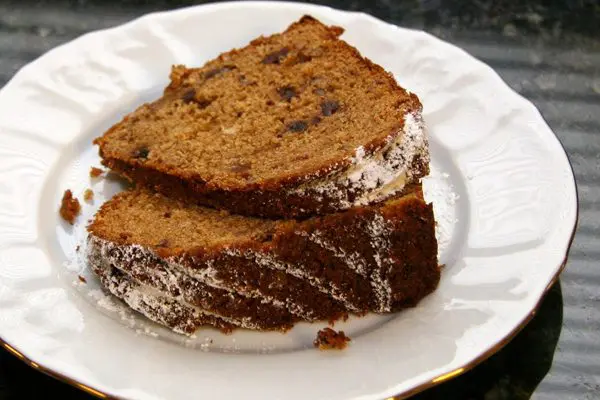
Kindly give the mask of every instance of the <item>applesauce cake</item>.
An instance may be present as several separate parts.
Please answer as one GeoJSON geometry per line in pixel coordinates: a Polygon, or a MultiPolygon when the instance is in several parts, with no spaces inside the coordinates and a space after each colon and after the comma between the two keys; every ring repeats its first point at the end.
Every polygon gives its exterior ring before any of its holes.
{"type": "Polygon", "coordinates": [[[389,73],[363,56],[354,48],[339,38],[343,31],[340,27],[328,26],[306,15],[282,33],[255,39],[248,46],[224,53],[199,68],[173,67],[169,84],[161,98],[138,108],[96,140],[104,165],[133,181],[169,195],[189,199],[199,204],[227,210],[237,214],[275,218],[305,217],[317,214],[324,214],[380,201],[399,193],[428,173],[429,152],[421,114],[422,106],[417,96],[400,87],[389,73]]]}
{"type": "Polygon", "coordinates": [[[118,194],[102,206],[88,228],[87,260],[107,290],[152,320],[188,335],[205,324],[227,331],[236,328],[286,331],[299,321],[335,320],[353,314],[394,312],[415,305],[437,287],[440,278],[433,207],[424,200],[420,180],[429,173],[429,149],[418,97],[399,86],[391,75],[339,38],[344,29],[326,25],[307,15],[281,33],[255,39],[248,46],[226,52],[198,68],[174,66],[162,97],[137,109],[96,139],[103,165],[133,182],[135,187],[118,194]]]}

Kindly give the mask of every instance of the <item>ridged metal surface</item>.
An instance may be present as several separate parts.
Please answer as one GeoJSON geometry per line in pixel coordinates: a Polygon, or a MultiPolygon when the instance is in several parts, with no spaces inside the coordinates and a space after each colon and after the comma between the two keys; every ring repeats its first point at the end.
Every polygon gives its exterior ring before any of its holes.
{"type": "MultiPolygon", "coordinates": [[[[566,148],[576,174],[580,199],[580,221],[567,266],[562,278],[563,326],[550,371],[534,393],[533,398],[559,400],[600,398],[600,237],[598,233],[600,228],[600,41],[571,35],[515,35],[512,29],[504,29],[503,33],[437,26],[427,29],[432,33],[461,47],[494,68],[510,86],[534,102],[566,148]]],[[[157,6],[147,6],[124,9],[117,2],[73,9],[63,6],[26,4],[0,5],[0,87],[7,83],[17,70],[50,49],[89,31],[115,26],[151,10],[157,6]]],[[[2,360],[0,372],[0,391],[14,388],[8,382],[14,374],[5,370],[7,364],[2,360]]],[[[412,22],[402,18],[402,24],[421,28],[424,20],[417,18],[412,22]]],[[[387,19],[397,23],[397,15],[390,11],[387,19]]],[[[379,17],[386,17],[386,8],[378,11],[379,17]]],[[[497,386],[502,386],[502,376],[497,376],[497,386]]],[[[38,374],[24,369],[20,374],[38,374]]]]}

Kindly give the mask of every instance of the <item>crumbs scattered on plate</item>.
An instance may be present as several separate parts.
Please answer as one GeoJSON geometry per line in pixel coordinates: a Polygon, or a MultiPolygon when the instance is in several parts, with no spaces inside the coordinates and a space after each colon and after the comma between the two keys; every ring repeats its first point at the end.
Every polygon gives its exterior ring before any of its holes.
{"type": "Polygon", "coordinates": [[[77,217],[81,211],[81,206],[77,198],[73,196],[72,191],[68,189],[64,193],[61,202],[60,210],[59,211],[62,218],[66,221],[73,225],[77,217]]]}
{"type": "Polygon", "coordinates": [[[351,339],[344,334],[343,330],[338,332],[328,327],[327,327],[318,331],[317,336],[313,343],[315,347],[319,348],[321,350],[342,350],[346,348],[348,343],[351,339]]]}
{"type": "Polygon", "coordinates": [[[104,171],[102,169],[95,167],[91,167],[89,175],[90,175],[90,177],[94,178],[98,177],[103,174],[104,171]]]}
{"type": "Polygon", "coordinates": [[[84,199],[87,203],[88,202],[92,201],[94,196],[94,192],[90,189],[89,188],[84,191],[84,199]]]}

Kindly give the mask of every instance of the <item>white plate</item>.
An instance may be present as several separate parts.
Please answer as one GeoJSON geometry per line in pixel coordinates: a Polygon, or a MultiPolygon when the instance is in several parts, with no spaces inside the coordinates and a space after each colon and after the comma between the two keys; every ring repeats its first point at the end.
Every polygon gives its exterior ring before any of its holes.
{"type": "Polygon", "coordinates": [[[117,28],[89,34],[54,50],[22,69],[0,93],[0,334],[6,345],[38,367],[100,393],[129,398],[294,399],[376,399],[413,392],[457,374],[500,347],[531,315],[544,292],[562,268],[576,220],[577,206],[574,178],[563,149],[534,106],[508,88],[492,70],[459,49],[422,32],[398,28],[363,14],[338,11],[313,5],[245,2],[216,4],[150,15],[117,28]],[[86,284],[78,284],[74,248],[83,236],[85,222],[100,204],[120,187],[111,179],[90,182],[89,167],[100,162],[90,141],[140,103],[157,97],[166,83],[171,64],[198,65],[232,47],[242,46],[255,36],[279,31],[306,13],[347,29],[342,37],[395,75],[399,83],[421,96],[430,133],[434,173],[427,183],[426,196],[434,200],[439,226],[441,262],[446,264],[439,289],[413,309],[386,317],[371,316],[337,325],[352,337],[351,346],[344,352],[318,352],[311,345],[319,325],[301,324],[287,334],[242,332],[226,336],[210,329],[199,331],[197,339],[185,340],[128,312],[100,291],[92,276],[86,284]],[[70,187],[79,198],[88,186],[97,193],[94,205],[84,204],[84,215],[73,229],[60,220],[57,210],[62,191],[70,187]]]}

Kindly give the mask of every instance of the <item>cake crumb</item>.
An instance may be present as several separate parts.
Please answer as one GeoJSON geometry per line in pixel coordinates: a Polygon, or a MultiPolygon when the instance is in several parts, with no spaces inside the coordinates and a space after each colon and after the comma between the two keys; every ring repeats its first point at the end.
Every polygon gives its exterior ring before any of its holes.
{"type": "Polygon", "coordinates": [[[75,221],[81,210],[81,206],[77,198],[73,197],[72,190],[67,189],[63,195],[59,212],[62,218],[66,221],[73,225],[75,221]]]}
{"type": "Polygon", "coordinates": [[[87,202],[89,202],[93,200],[94,196],[94,192],[90,189],[89,188],[84,191],[84,200],[87,202]]]}
{"type": "Polygon", "coordinates": [[[91,178],[96,178],[103,174],[104,171],[102,169],[95,167],[91,167],[89,174],[91,178]]]}
{"type": "Polygon", "coordinates": [[[342,331],[337,332],[329,327],[327,327],[318,331],[317,336],[313,343],[315,347],[319,348],[319,350],[342,350],[346,348],[348,342],[352,340],[342,331]]]}
{"type": "Polygon", "coordinates": [[[87,283],[87,282],[86,278],[81,275],[78,275],[78,277],[79,281],[83,283],[87,283]]]}

